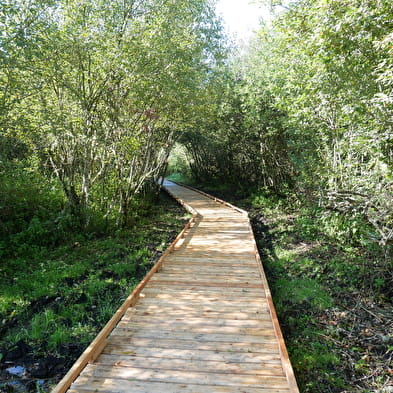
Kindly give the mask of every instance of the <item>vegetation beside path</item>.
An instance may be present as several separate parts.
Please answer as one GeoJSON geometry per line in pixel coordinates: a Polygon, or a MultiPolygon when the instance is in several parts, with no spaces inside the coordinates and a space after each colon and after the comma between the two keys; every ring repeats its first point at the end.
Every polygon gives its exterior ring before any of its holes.
{"type": "MultiPolygon", "coordinates": [[[[0,364],[0,392],[40,392],[49,391],[51,385],[61,378],[125,299],[184,226],[187,216],[184,210],[163,192],[156,201],[139,205],[133,225],[117,231],[86,232],[70,233],[55,246],[36,243],[36,239],[42,236],[49,237],[50,233],[44,233],[38,219],[35,228],[31,225],[19,234],[19,238],[31,236],[35,239],[29,243],[27,239],[4,258],[0,273],[0,364]],[[12,376],[7,370],[20,371],[20,376],[12,376]]],[[[12,238],[7,246],[11,249],[12,238]]]]}
{"type": "MultiPolygon", "coordinates": [[[[298,208],[261,204],[257,202],[251,210],[252,223],[279,317],[301,392],[324,393],[366,393],[370,392],[387,393],[391,391],[393,348],[393,335],[392,288],[377,275],[379,255],[339,237],[340,226],[323,216],[323,212],[310,208],[298,208]]],[[[379,257],[384,258],[382,252],[379,257]]]]}

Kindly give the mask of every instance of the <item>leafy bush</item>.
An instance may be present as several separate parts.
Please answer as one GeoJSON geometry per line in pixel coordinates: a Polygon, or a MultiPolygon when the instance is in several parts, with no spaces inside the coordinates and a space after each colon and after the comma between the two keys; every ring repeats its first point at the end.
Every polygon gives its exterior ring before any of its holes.
{"type": "Polygon", "coordinates": [[[25,230],[30,226],[30,236],[34,236],[32,232],[42,233],[43,228],[39,228],[41,222],[50,218],[54,219],[61,211],[64,201],[63,195],[58,183],[47,178],[33,169],[25,166],[19,163],[0,167],[0,201],[0,215],[2,219],[0,222],[0,237],[8,236],[25,230]]]}
{"type": "MultiPolygon", "coordinates": [[[[275,292],[278,298],[283,299],[287,298],[292,302],[300,304],[307,304],[307,306],[317,310],[323,310],[333,306],[333,301],[330,296],[317,281],[305,278],[295,279],[280,278],[275,283],[275,292]]],[[[283,306],[277,303],[277,307],[283,307],[283,306]]]]}

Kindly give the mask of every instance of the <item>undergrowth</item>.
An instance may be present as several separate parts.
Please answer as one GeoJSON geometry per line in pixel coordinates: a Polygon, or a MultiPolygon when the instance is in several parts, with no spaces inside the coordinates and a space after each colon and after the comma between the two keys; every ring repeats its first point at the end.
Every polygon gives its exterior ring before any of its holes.
{"type": "Polygon", "coordinates": [[[257,240],[290,356],[300,388],[303,393],[346,393],[390,392],[392,371],[393,341],[391,329],[393,323],[392,302],[391,260],[387,256],[387,252],[364,238],[368,226],[357,219],[345,219],[313,206],[304,205],[293,199],[289,201],[253,196],[242,202],[249,208],[257,240]]]}
{"type": "MultiPolygon", "coordinates": [[[[47,241],[41,237],[49,236],[42,221],[38,217],[32,218],[23,231],[3,237],[4,250],[0,273],[0,369],[16,364],[23,365],[27,368],[30,378],[43,378],[47,387],[51,380],[64,374],[81,353],[156,261],[170,241],[174,239],[188,218],[183,209],[165,194],[161,194],[158,201],[139,211],[132,227],[115,231],[101,231],[69,232],[67,237],[57,237],[57,242],[47,241]]],[[[11,389],[8,376],[0,384],[0,391],[11,389]]]]}

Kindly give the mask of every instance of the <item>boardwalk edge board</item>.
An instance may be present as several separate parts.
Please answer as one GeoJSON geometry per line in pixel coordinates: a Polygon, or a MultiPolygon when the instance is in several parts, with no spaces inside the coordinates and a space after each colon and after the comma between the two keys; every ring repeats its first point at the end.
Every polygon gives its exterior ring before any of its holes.
{"type": "MultiPolygon", "coordinates": [[[[163,189],[173,198],[187,211],[192,214],[192,218],[188,222],[183,229],[144,278],[132,292],[101,331],[82,354],[64,377],[52,391],[52,393],[64,393],[71,388],[70,392],[74,392],[74,388],[79,385],[72,385],[86,367],[93,364],[108,343],[107,339],[130,308],[136,306],[140,297],[145,296],[142,291],[149,282],[160,282],[151,278],[163,268],[164,262],[168,262],[167,258],[172,252],[176,253],[178,248],[182,246],[183,241],[187,241],[188,232],[193,226],[197,227],[202,218],[201,214],[180,197],[171,192],[168,187],[163,186],[163,189]]],[[[272,332],[278,343],[278,348],[281,360],[282,369],[284,373],[282,378],[286,380],[288,384],[286,388],[279,388],[278,392],[299,393],[296,381],[279,323],[266,277],[248,216],[247,212],[227,202],[206,193],[185,185],[174,182],[170,182],[190,190],[227,207],[243,215],[245,220],[244,225],[248,227],[252,244],[253,254],[257,263],[260,276],[262,283],[259,287],[263,290],[267,303],[266,315],[270,314],[273,327],[272,332]]],[[[271,393],[277,391],[273,385],[270,389],[267,386],[262,389],[267,389],[271,393]]],[[[99,391],[95,385],[91,390],[99,391]]],[[[231,388],[228,392],[235,392],[231,388]]],[[[251,386],[247,386],[246,389],[251,388],[251,386]]],[[[194,285],[199,283],[194,281],[194,285]]],[[[254,391],[254,386],[250,391],[254,391]]],[[[172,393],[172,391],[167,391],[167,393],[172,393]]],[[[185,393],[189,390],[185,389],[185,393]]]]}

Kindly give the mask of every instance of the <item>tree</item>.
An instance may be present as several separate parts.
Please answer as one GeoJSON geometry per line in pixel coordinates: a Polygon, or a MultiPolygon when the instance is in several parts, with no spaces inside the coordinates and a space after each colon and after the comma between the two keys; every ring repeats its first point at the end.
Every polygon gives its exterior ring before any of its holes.
{"type": "Polygon", "coordinates": [[[281,5],[272,30],[266,29],[260,33],[254,49],[254,68],[274,98],[276,107],[288,113],[288,125],[292,131],[288,134],[288,142],[299,173],[303,173],[302,188],[319,190],[319,194],[326,207],[337,210],[349,215],[359,214],[374,226],[376,240],[385,245],[393,240],[392,236],[393,212],[390,202],[393,198],[391,155],[391,125],[387,119],[391,118],[389,70],[390,58],[388,45],[392,23],[392,10],[390,2],[371,0],[350,2],[337,0],[321,1],[302,0],[288,5],[272,1],[274,6],[281,5]]]}
{"type": "MultiPolygon", "coordinates": [[[[184,1],[154,0],[143,2],[133,0],[108,2],[101,0],[36,2],[42,22],[33,25],[31,34],[26,40],[26,51],[31,55],[27,62],[22,61],[17,50],[13,52],[16,60],[14,70],[24,82],[21,86],[7,78],[7,86],[15,86],[13,95],[4,95],[2,120],[12,117],[11,113],[23,113],[28,120],[28,127],[20,120],[16,128],[16,135],[33,149],[46,167],[51,169],[62,185],[71,212],[85,224],[89,222],[91,209],[116,218],[118,222],[127,222],[133,198],[149,183],[153,183],[161,172],[178,130],[196,120],[195,108],[207,97],[200,94],[209,76],[210,70],[215,62],[220,60],[223,52],[220,42],[220,28],[215,19],[210,2],[203,0],[184,1]],[[39,50],[33,50],[32,36],[39,42],[39,50]],[[19,97],[16,105],[11,105],[11,98],[19,97]],[[29,92],[29,96],[20,96],[21,91],[29,92]]],[[[18,13],[7,13],[7,35],[16,34],[18,13]]],[[[18,9],[23,7],[16,1],[12,5],[18,9]]],[[[9,121],[5,127],[9,133],[9,121]]]]}
{"type": "Polygon", "coordinates": [[[218,181],[231,186],[241,192],[249,192],[250,188],[254,189],[258,188],[278,192],[284,190],[291,182],[293,168],[288,155],[285,137],[285,128],[282,121],[285,114],[274,107],[272,99],[259,84],[258,80],[251,78],[249,73],[238,65],[233,64],[229,67],[218,69],[215,82],[211,82],[215,92],[210,92],[211,100],[214,109],[194,128],[183,135],[182,140],[188,149],[191,158],[191,168],[195,176],[201,181],[218,181]]]}

